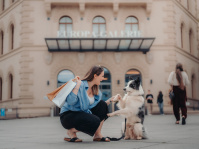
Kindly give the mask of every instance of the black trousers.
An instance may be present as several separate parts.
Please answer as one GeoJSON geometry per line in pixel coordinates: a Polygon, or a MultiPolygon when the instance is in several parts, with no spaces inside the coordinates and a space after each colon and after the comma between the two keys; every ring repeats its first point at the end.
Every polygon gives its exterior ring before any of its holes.
{"type": "Polygon", "coordinates": [[[186,102],[187,98],[186,93],[186,88],[183,90],[178,87],[180,86],[173,86],[173,91],[175,96],[173,100],[173,110],[176,120],[178,121],[180,120],[180,116],[179,109],[181,109],[182,116],[185,116],[186,119],[187,115],[187,111],[186,102]]]}
{"type": "Polygon", "coordinates": [[[108,111],[108,107],[105,101],[101,100],[95,107],[91,109],[92,114],[87,113],[80,111],[69,111],[65,112],[60,115],[60,120],[62,125],[65,129],[69,129],[74,128],[79,131],[83,132],[92,136],[94,135],[99,126],[101,121],[105,120],[109,117],[107,115],[108,111]]]}

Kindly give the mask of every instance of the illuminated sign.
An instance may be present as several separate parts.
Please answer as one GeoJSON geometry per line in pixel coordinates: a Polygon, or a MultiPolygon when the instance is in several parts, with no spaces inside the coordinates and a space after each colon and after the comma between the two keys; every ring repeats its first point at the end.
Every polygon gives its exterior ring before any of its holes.
{"type": "Polygon", "coordinates": [[[57,37],[60,38],[64,38],[68,37],[72,38],[87,37],[92,37],[96,38],[105,37],[114,37],[112,38],[117,37],[141,37],[141,31],[137,30],[135,31],[104,31],[97,33],[98,32],[82,31],[72,31],[68,32],[64,31],[57,31],[57,37]]]}

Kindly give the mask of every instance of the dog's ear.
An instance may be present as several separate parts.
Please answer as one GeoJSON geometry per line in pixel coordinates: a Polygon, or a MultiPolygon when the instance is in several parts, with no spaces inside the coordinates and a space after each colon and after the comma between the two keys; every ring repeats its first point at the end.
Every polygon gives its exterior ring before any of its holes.
{"type": "Polygon", "coordinates": [[[135,80],[136,84],[140,85],[140,78],[139,77],[135,80]]]}
{"type": "Polygon", "coordinates": [[[140,77],[139,77],[134,81],[139,82],[140,82],[140,77]]]}

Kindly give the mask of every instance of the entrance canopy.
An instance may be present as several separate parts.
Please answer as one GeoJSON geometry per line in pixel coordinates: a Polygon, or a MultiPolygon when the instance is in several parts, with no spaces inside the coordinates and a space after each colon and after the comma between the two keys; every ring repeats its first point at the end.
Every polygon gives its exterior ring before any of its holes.
{"type": "Polygon", "coordinates": [[[45,39],[48,49],[49,52],[60,52],[64,51],[73,52],[93,52],[97,51],[108,52],[112,51],[116,52],[137,51],[143,52],[145,54],[149,51],[155,39],[156,38],[127,38],[123,37],[125,38],[45,38],[45,39]]]}

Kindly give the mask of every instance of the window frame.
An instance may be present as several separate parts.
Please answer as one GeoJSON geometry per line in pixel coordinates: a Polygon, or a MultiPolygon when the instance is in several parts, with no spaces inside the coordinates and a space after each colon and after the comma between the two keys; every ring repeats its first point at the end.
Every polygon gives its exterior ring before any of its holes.
{"type": "Polygon", "coordinates": [[[4,33],[1,29],[0,34],[0,38],[1,42],[0,40],[1,44],[1,48],[0,46],[1,51],[0,55],[3,55],[4,45],[4,33]]]}
{"type": "Polygon", "coordinates": [[[183,36],[184,24],[182,22],[180,27],[181,37],[181,48],[183,49],[184,44],[183,43],[183,36]]]}
{"type": "MultiPolygon", "coordinates": [[[[100,29],[103,24],[105,27],[104,28],[104,32],[106,32],[106,20],[103,16],[95,16],[92,21],[92,30],[95,34],[96,33],[94,29],[94,26],[97,26],[98,30],[98,34],[102,33],[101,32],[101,29],[100,29]],[[103,19],[104,22],[94,22],[95,19],[98,18],[98,17],[103,19]]],[[[100,36],[99,34],[98,36],[100,36]]]]}
{"type": "Polygon", "coordinates": [[[0,101],[2,101],[3,93],[3,80],[1,76],[0,78],[0,101]]]}
{"type": "Polygon", "coordinates": [[[133,25],[137,25],[139,31],[139,21],[137,17],[133,16],[128,16],[125,21],[125,29],[126,31],[126,27],[127,23],[129,25],[131,25],[131,30],[129,31],[133,31],[133,25]],[[131,22],[130,23],[128,22],[127,21],[128,18],[132,18],[131,17],[136,19],[137,21],[137,23],[131,22]]]}
{"type": "Polygon", "coordinates": [[[13,97],[13,76],[10,72],[9,77],[9,98],[12,99],[13,97]]]}
{"type": "Polygon", "coordinates": [[[66,34],[67,36],[67,26],[70,25],[71,25],[72,30],[70,31],[73,31],[73,21],[71,17],[67,16],[63,16],[59,19],[59,32],[60,30],[60,25],[63,24],[65,25],[64,29],[65,28],[64,32],[65,30],[66,34]],[[66,18],[65,17],[70,19],[71,20],[71,24],[70,22],[66,23],[68,22],[62,23],[60,21],[62,18],[66,18]]]}

